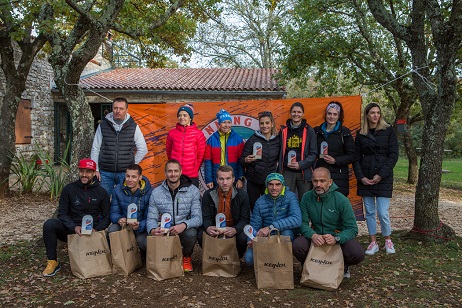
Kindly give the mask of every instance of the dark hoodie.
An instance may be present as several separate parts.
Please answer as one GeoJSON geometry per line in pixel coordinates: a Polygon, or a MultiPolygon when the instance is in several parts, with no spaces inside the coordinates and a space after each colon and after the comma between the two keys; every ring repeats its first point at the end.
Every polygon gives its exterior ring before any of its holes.
{"type": "Polygon", "coordinates": [[[65,186],[62,192],[59,200],[58,217],[68,229],[74,230],[76,226],[81,226],[83,216],[90,215],[93,217],[93,228],[98,231],[106,229],[110,223],[110,201],[106,190],[99,185],[99,182],[94,179],[90,184],[84,185],[80,180],[80,179],[65,186]]]}

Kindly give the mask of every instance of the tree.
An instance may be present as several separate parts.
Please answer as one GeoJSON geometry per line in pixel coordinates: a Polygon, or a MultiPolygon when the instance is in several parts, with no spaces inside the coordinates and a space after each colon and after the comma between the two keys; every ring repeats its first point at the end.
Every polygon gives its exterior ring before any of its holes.
{"type": "Polygon", "coordinates": [[[220,16],[210,13],[210,20],[200,25],[193,44],[194,51],[201,57],[201,61],[208,61],[209,66],[232,67],[246,67],[273,68],[278,66],[279,50],[281,44],[278,29],[282,21],[289,16],[292,0],[266,0],[262,1],[248,0],[222,0],[220,7],[220,16]]]}
{"type": "MultiPolygon", "coordinates": [[[[7,76],[15,65],[12,50],[3,47],[11,45],[16,41],[23,50],[24,60],[19,61],[17,77],[9,76],[11,82],[7,87],[10,91],[3,101],[1,108],[5,116],[0,118],[0,133],[6,137],[2,139],[0,164],[0,178],[8,179],[12,159],[5,158],[9,151],[14,151],[14,118],[24,86],[15,86],[13,82],[21,82],[27,78],[29,64],[45,42],[49,43],[49,60],[54,72],[55,82],[65,101],[70,112],[73,139],[70,165],[76,168],[78,159],[85,156],[89,156],[93,133],[93,118],[84,94],[78,85],[81,73],[88,62],[94,57],[109,31],[118,33],[134,40],[139,40],[148,45],[156,45],[155,52],[151,52],[151,56],[161,58],[167,53],[181,55],[189,52],[187,42],[194,34],[196,22],[205,18],[198,5],[199,1],[187,0],[164,1],[128,0],[60,0],[56,1],[38,0],[9,1],[1,0],[1,38],[3,45],[1,51],[2,61],[2,69],[8,71],[7,76]],[[36,34],[35,38],[31,36],[33,30],[36,34]]],[[[203,0],[200,4],[204,6],[212,6],[215,0],[203,0]]],[[[2,193],[8,186],[8,181],[2,181],[2,193]]]]}
{"type": "MultiPolygon", "coordinates": [[[[366,3],[359,1],[349,1],[345,2],[329,1],[301,0],[295,10],[294,23],[288,23],[284,30],[283,40],[287,48],[286,57],[284,61],[285,72],[286,78],[297,78],[304,82],[313,76],[320,86],[315,90],[316,95],[342,95],[349,94],[360,85],[376,90],[369,92],[366,99],[382,102],[384,98],[394,113],[393,123],[398,119],[406,119],[410,129],[414,123],[422,120],[417,94],[410,77],[409,72],[412,68],[410,55],[401,40],[387,31],[377,23],[369,11],[366,3]]],[[[415,184],[417,180],[417,157],[410,130],[399,134],[409,160],[408,182],[415,184]]],[[[392,9],[397,15],[406,8],[395,4],[392,9]]]]}
{"type": "Polygon", "coordinates": [[[22,94],[26,88],[27,77],[35,57],[46,43],[46,39],[44,35],[32,36],[34,24],[37,20],[46,18],[45,7],[36,2],[31,2],[23,7],[19,7],[11,1],[1,0],[0,5],[0,51],[0,66],[6,78],[5,93],[0,105],[0,199],[5,197],[5,193],[8,191],[9,185],[8,181],[12,162],[12,153],[15,153],[15,132],[14,134],[16,114],[22,94]],[[16,58],[19,49],[19,59],[16,58]]]}
{"type": "Polygon", "coordinates": [[[414,237],[425,240],[439,240],[453,237],[455,233],[450,227],[442,223],[438,214],[438,202],[442,171],[442,162],[444,151],[444,140],[455,103],[457,99],[457,89],[459,82],[457,75],[456,66],[460,64],[460,59],[462,43],[462,4],[459,0],[439,2],[435,0],[413,1],[408,14],[401,20],[394,16],[390,10],[385,8],[381,0],[368,0],[369,7],[375,19],[384,27],[394,35],[404,41],[411,54],[413,67],[422,69],[412,75],[413,83],[419,96],[424,117],[424,127],[422,141],[422,155],[418,181],[416,189],[415,204],[414,237]],[[430,53],[429,45],[434,49],[434,53],[430,53]]]}

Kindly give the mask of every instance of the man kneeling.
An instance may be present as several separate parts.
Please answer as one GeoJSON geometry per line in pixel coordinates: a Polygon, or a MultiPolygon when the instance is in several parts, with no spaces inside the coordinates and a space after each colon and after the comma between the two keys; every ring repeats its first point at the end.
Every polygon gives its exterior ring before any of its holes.
{"type": "Polygon", "coordinates": [[[45,245],[48,262],[46,268],[43,272],[43,276],[53,276],[62,268],[57,260],[57,239],[67,242],[67,235],[74,234],[81,236],[81,230],[82,218],[86,215],[91,215],[96,226],[93,228],[97,231],[105,230],[108,226],[110,222],[109,214],[110,210],[110,204],[109,197],[105,189],[100,186],[96,178],[96,163],[90,159],[82,159],[79,163],[79,180],[65,186],[60,196],[57,218],[48,219],[43,226],[43,238],[45,245]]]}
{"type": "Polygon", "coordinates": [[[303,264],[305,260],[312,241],[315,246],[340,244],[343,254],[345,267],[344,274],[344,278],[350,278],[349,266],[357,264],[364,260],[364,250],[360,244],[354,239],[358,233],[358,229],[354,213],[347,197],[337,191],[337,186],[331,178],[329,170],[323,167],[314,170],[312,177],[313,189],[304,194],[300,205],[302,214],[302,225],[300,229],[301,236],[297,237],[293,243],[293,253],[297,260],[303,264]]]}

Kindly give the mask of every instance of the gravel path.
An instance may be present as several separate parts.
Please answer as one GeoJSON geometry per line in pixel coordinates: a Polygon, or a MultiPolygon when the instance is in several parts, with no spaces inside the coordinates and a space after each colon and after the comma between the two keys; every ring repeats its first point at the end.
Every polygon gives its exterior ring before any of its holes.
{"type": "MultiPolygon", "coordinates": [[[[57,201],[51,201],[47,195],[29,195],[13,197],[4,200],[0,200],[0,211],[2,214],[0,217],[0,244],[9,244],[21,240],[38,239],[42,233],[42,225],[45,220],[53,215],[57,206],[57,201]]],[[[390,207],[390,211],[392,226],[393,230],[411,229],[413,224],[414,216],[414,192],[404,189],[395,190],[390,207]]],[[[439,212],[440,218],[443,222],[450,225],[456,232],[457,236],[462,236],[462,191],[442,190],[441,193],[439,212]]],[[[367,235],[367,228],[365,222],[358,222],[360,235],[367,235]]]]}

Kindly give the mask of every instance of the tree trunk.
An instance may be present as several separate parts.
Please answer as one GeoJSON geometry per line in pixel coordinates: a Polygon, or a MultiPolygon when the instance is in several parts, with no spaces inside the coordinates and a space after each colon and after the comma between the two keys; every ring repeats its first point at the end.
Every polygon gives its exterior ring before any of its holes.
{"type": "Polygon", "coordinates": [[[416,184],[417,182],[418,168],[418,159],[416,151],[413,144],[412,136],[409,128],[407,131],[399,134],[402,143],[403,143],[408,161],[408,174],[407,183],[410,184],[416,184]]]}
{"type": "Polygon", "coordinates": [[[9,180],[12,161],[13,156],[15,153],[15,119],[19,103],[20,94],[13,93],[15,89],[20,89],[21,87],[14,85],[7,85],[7,90],[2,102],[0,104],[0,141],[1,139],[0,145],[0,199],[4,199],[9,189],[9,180]]]}

